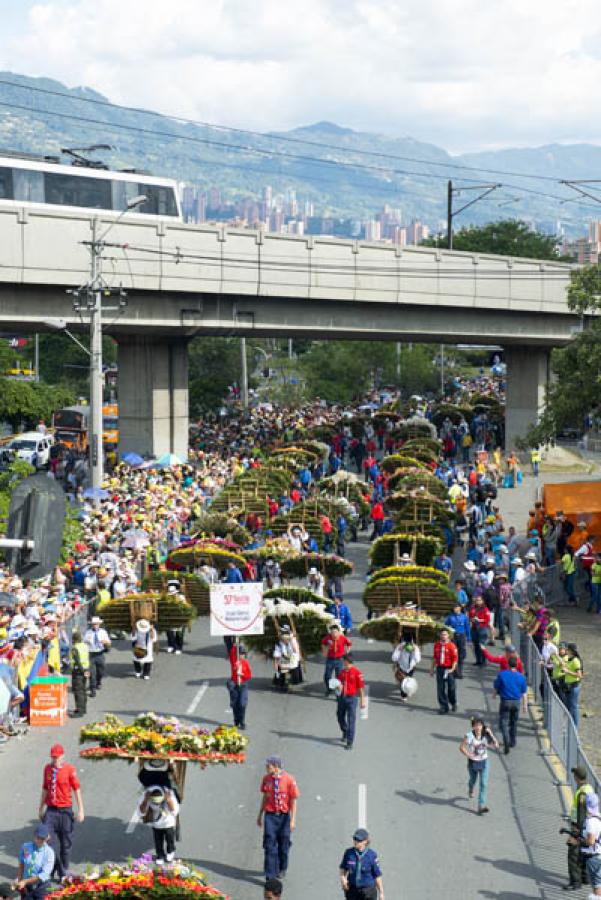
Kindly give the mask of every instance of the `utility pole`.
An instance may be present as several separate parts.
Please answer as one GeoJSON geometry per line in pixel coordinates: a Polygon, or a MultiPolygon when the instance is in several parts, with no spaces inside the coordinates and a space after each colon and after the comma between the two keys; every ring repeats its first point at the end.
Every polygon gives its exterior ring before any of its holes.
{"type": "Polygon", "coordinates": [[[444,397],[445,389],[444,390],[445,380],[444,367],[445,363],[444,354],[444,344],[440,344],[440,349],[441,374],[441,399],[445,398],[444,397]]]}
{"type": "Polygon", "coordinates": [[[246,342],[246,338],[242,336],[241,341],[241,398],[244,409],[248,409],[249,404],[248,387],[248,372],[247,365],[246,342]]]}
{"type": "Polygon", "coordinates": [[[401,342],[397,340],[396,345],[396,375],[400,387],[401,369],[401,342]]]}
{"type": "Polygon", "coordinates": [[[35,380],[37,383],[40,379],[39,366],[39,335],[36,331],[34,338],[34,358],[35,380]]]}
{"type": "Polygon", "coordinates": [[[102,311],[101,272],[101,257],[103,245],[98,239],[98,220],[94,218],[92,224],[92,240],[90,246],[91,261],[90,280],[88,287],[88,307],[90,311],[90,418],[89,441],[91,476],[91,486],[93,490],[101,489],[104,472],[103,443],[103,416],[102,411],[103,401],[102,311]]]}
{"type": "Polygon", "coordinates": [[[448,249],[453,249],[453,221],[456,216],[488,195],[494,190],[502,187],[501,183],[492,184],[472,185],[455,187],[450,179],[447,185],[447,245],[448,249]],[[462,192],[476,190],[482,191],[479,195],[458,209],[453,211],[453,196],[462,192]]]}

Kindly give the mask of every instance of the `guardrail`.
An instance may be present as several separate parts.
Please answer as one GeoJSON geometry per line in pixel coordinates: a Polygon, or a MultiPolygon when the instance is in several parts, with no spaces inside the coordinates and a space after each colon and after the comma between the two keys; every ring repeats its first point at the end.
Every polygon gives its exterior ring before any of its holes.
{"type": "Polygon", "coordinates": [[[578,732],[570,714],[554,689],[548,673],[543,664],[541,655],[534,641],[518,627],[521,618],[516,611],[510,611],[509,623],[512,642],[518,650],[524,666],[525,675],[532,692],[535,704],[542,710],[544,726],[547,732],[552,750],[560,760],[565,771],[567,783],[574,791],[576,786],[571,770],[578,765],[584,767],[587,773],[587,780],[597,794],[601,794],[601,781],[583,750],[578,732]]]}

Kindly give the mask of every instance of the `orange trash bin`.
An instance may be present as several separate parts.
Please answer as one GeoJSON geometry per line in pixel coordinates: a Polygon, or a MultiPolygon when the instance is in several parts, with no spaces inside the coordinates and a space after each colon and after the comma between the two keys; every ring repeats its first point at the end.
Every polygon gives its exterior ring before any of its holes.
{"type": "Polygon", "coordinates": [[[42,676],[31,679],[30,688],[29,720],[31,726],[61,726],[65,724],[67,719],[67,690],[68,678],[61,676],[42,676]]]}

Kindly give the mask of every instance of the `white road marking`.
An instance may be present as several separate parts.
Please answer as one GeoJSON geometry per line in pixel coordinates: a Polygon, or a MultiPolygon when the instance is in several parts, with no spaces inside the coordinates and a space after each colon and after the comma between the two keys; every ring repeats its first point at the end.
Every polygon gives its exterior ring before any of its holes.
{"type": "Polygon", "coordinates": [[[186,715],[190,715],[193,714],[209,686],[209,681],[204,681],[197,692],[186,711],[186,715]]]}
{"type": "Polygon", "coordinates": [[[367,828],[367,790],[365,784],[358,784],[358,828],[367,828]]]}

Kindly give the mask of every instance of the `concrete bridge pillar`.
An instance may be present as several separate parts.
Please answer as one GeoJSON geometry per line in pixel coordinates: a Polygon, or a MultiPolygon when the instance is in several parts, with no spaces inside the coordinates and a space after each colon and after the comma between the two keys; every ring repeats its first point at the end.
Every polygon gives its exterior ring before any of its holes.
{"type": "Polygon", "coordinates": [[[505,446],[508,451],[515,449],[516,438],[524,437],[529,427],[537,422],[543,409],[550,370],[550,350],[547,348],[520,346],[505,347],[505,359],[507,366],[506,413],[505,424],[505,446]]]}
{"type": "Polygon", "coordinates": [[[129,452],[156,458],[166,453],[173,453],[185,460],[188,453],[188,365],[187,342],[185,338],[156,338],[139,335],[124,335],[119,337],[119,451],[121,456],[129,452]]]}

